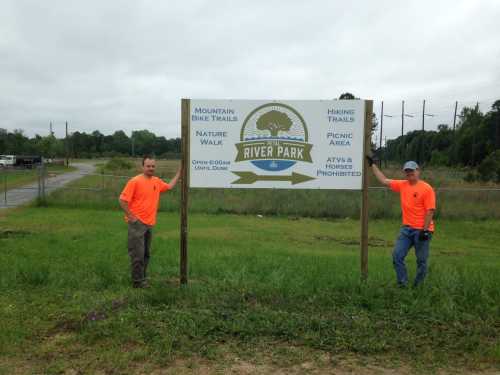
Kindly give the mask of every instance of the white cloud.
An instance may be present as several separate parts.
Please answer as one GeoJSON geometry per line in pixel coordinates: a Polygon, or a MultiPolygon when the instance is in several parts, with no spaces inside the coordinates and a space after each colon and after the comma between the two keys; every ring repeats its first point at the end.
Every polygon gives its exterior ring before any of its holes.
{"type": "MultiPolygon", "coordinates": [[[[427,108],[438,116],[426,119],[428,126],[433,127],[442,122],[451,123],[455,99],[469,105],[478,99],[486,110],[492,99],[500,96],[500,36],[497,31],[500,8],[498,1],[378,1],[374,2],[302,1],[140,1],[55,1],[47,2],[8,0],[0,4],[0,128],[24,128],[28,134],[46,134],[51,120],[60,136],[67,119],[72,130],[110,132],[146,128],[166,137],[179,136],[180,102],[181,97],[228,98],[333,98],[346,91],[377,100],[375,108],[379,112],[379,100],[385,100],[385,111],[399,117],[384,119],[384,125],[389,138],[399,134],[401,99],[406,99],[408,113],[420,114],[422,99],[428,99],[427,108]]],[[[409,129],[421,127],[421,118],[407,119],[405,127],[409,129]]]]}

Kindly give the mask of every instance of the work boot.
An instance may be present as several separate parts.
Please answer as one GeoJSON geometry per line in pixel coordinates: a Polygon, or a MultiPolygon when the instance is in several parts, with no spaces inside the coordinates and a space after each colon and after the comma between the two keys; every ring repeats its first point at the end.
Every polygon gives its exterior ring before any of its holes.
{"type": "Polygon", "coordinates": [[[134,282],[133,284],[133,288],[138,288],[145,289],[150,287],[149,283],[145,280],[141,282],[134,282]]]}

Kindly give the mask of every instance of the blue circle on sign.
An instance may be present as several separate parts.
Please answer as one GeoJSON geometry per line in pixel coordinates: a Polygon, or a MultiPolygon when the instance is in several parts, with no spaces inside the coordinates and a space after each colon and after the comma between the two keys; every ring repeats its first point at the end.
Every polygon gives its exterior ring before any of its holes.
{"type": "Polygon", "coordinates": [[[280,171],[285,170],[291,167],[295,164],[296,164],[296,161],[278,160],[254,160],[256,161],[252,161],[252,164],[261,169],[268,171],[280,171]]]}

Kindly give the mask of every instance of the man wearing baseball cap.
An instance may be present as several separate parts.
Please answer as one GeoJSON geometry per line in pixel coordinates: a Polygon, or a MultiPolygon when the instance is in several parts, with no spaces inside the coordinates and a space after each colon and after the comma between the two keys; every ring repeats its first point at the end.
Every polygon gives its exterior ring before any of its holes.
{"type": "Polygon", "coordinates": [[[434,230],[433,216],[436,208],[435,192],[431,186],[420,179],[420,170],[418,164],[413,161],[408,161],[404,164],[403,169],[406,179],[401,180],[389,179],[384,175],[376,165],[372,157],[367,156],[367,160],[379,182],[387,186],[392,190],[399,193],[400,197],[402,214],[402,226],[393,251],[393,262],[396,273],[398,286],[406,287],[408,283],[408,278],[405,263],[405,259],[411,247],[414,247],[417,260],[417,271],[413,286],[417,286],[422,283],[427,273],[427,262],[429,254],[430,243],[434,230]]]}

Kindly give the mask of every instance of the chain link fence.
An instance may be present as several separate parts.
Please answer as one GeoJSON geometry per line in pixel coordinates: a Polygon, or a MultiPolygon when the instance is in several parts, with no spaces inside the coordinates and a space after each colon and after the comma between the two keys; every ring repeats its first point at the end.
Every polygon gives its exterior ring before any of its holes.
{"type": "MultiPolygon", "coordinates": [[[[0,207],[13,207],[32,202],[37,204],[58,207],[105,209],[119,209],[118,200],[120,194],[127,181],[135,174],[130,172],[113,174],[105,173],[102,169],[98,172],[84,172],[46,166],[42,166],[29,170],[2,169],[0,178],[2,197],[0,207]]],[[[359,218],[361,203],[359,191],[322,190],[241,189],[190,189],[190,211],[196,213],[218,214],[223,213],[236,214],[277,215],[293,217],[343,218],[359,218]]],[[[436,177],[437,217],[451,219],[500,219],[500,186],[463,186],[445,187],[436,177]]],[[[400,217],[399,196],[383,187],[371,186],[369,193],[369,210],[371,218],[386,218],[395,219],[400,217]]],[[[165,212],[177,212],[180,206],[180,188],[175,189],[162,195],[159,210],[165,212]]],[[[171,168],[158,171],[158,176],[168,181],[176,171],[171,168]]],[[[453,171],[446,179],[461,178],[453,171]]],[[[442,172],[435,175],[441,176],[442,172]]]]}
{"type": "Polygon", "coordinates": [[[0,207],[13,207],[30,202],[34,199],[43,199],[46,195],[46,189],[45,184],[48,178],[43,174],[47,172],[45,167],[39,166],[29,169],[0,168],[0,190],[1,196],[0,207]]]}
{"type": "Polygon", "coordinates": [[[59,189],[63,188],[70,189],[70,183],[81,178],[85,178],[87,174],[80,172],[77,168],[71,167],[67,167],[61,164],[56,165],[52,164],[41,164],[28,168],[0,168],[0,208],[16,207],[25,204],[33,202],[40,204],[46,204],[48,195],[59,189]]]}
{"type": "MultiPolygon", "coordinates": [[[[236,214],[277,215],[294,217],[341,218],[359,218],[361,200],[359,191],[319,190],[244,189],[190,189],[190,210],[194,213],[218,214],[223,213],[236,214]]],[[[2,207],[10,207],[34,201],[38,204],[56,207],[91,208],[119,210],[118,199],[121,191],[132,174],[89,173],[71,172],[74,179],[63,179],[68,173],[41,168],[31,171],[2,171],[2,207]],[[28,184],[20,184],[28,180],[28,184]]],[[[438,205],[437,217],[451,219],[500,219],[500,187],[438,187],[436,189],[438,205]]],[[[370,218],[386,218],[395,219],[400,217],[399,196],[385,188],[372,186],[369,192],[370,218]]],[[[178,212],[180,205],[180,191],[178,187],[172,191],[162,195],[159,210],[165,212],[178,212]]],[[[167,180],[172,177],[172,172],[160,172],[159,176],[167,180]]]]}

